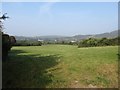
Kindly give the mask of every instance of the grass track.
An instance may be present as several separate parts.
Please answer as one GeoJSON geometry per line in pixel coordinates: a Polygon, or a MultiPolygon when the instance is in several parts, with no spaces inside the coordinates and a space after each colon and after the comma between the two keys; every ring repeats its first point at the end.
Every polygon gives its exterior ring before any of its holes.
{"type": "Polygon", "coordinates": [[[102,88],[103,87],[107,87],[111,88],[118,87],[118,59],[117,52],[118,54],[118,48],[117,46],[99,47],[81,48],[77,48],[77,46],[65,45],[47,45],[43,46],[39,46],[21,47],[13,47],[11,52],[9,54],[9,59],[7,62],[3,62],[3,87],[36,87],[40,87],[47,88],[45,87],[60,88],[66,87],[73,88],[82,88],[87,87],[91,88],[98,87],[102,88]]]}

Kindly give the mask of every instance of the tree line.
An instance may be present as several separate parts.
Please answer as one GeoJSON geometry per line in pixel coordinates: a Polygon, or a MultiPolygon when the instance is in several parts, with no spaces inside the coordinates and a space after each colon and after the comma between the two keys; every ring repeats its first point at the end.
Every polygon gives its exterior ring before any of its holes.
{"type": "Polygon", "coordinates": [[[45,41],[43,42],[39,41],[27,40],[17,40],[17,42],[13,45],[16,46],[38,46],[51,44],[55,44],[68,45],[74,45],[78,43],[67,42],[67,41],[54,42],[52,41],[53,42],[49,41],[45,41]]]}
{"type": "Polygon", "coordinates": [[[104,46],[113,46],[118,45],[118,39],[120,39],[120,37],[111,38],[107,38],[105,37],[103,38],[90,38],[84,39],[80,41],[73,42],[69,41],[61,41],[57,42],[49,41],[42,41],[44,42],[39,41],[25,40],[20,40],[15,43],[14,46],[38,46],[51,44],[55,44],[68,45],[76,45],[79,47],[77,48],[84,47],[89,47],[104,46]]]}
{"type": "Polygon", "coordinates": [[[78,48],[83,47],[90,47],[103,46],[113,46],[118,45],[118,41],[120,38],[120,37],[112,38],[107,38],[106,37],[99,39],[95,38],[91,38],[85,39],[79,42],[78,47],[78,48]]]}
{"type": "Polygon", "coordinates": [[[43,43],[39,41],[35,41],[23,40],[19,40],[21,41],[17,41],[14,45],[15,46],[41,46],[42,44],[43,43]]]}

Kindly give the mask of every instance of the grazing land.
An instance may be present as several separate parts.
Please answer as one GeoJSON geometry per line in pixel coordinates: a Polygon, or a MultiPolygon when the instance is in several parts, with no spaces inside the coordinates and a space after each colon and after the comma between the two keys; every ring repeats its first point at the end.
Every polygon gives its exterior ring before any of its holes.
{"type": "Polygon", "coordinates": [[[9,57],[7,61],[3,62],[3,88],[6,87],[17,87],[30,88],[28,87],[35,88],[41,88],[39,87],[46,88],[88,88],[104,88],[113,88],[118,87],[118,48],[117,46],[97,47],[77,48],[77,46],[67,45],[46,45],[42,46],[27,46],[13,47],[9,54],[9,57]]]}

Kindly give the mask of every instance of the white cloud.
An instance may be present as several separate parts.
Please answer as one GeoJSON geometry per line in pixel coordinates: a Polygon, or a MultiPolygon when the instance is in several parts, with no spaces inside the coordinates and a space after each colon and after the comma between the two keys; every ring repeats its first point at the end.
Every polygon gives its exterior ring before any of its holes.
{"type": "Polygon", "coordinates": [[[56,3],[58,2],[56,1],[60,1],[58,0],[55,1],[57,2],[47,2],[41,6],[40,7],[40,17],[46,17],[50,19],[51,21],[53,17],[52,13],[51,9],[52,11],[52,6],[56,3]]]}
{"type": "Polygon", "coordinates": [[[55,2],[49,2],[47,3],[46,3],[42,6],[40,8],[40,13],[42,14],[46,13],[50,13],[51,7],[52,9],[53,4],[57,3],[55,2]]]}

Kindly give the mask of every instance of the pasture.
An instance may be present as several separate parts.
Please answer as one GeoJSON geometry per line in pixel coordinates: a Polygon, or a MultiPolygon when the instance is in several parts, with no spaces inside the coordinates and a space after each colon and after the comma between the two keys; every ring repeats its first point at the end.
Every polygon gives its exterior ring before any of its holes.
{"type": "Polygon", "coordinates": [[[118,87],[118,48],[117,46],[97,47],[77,48],[77,46],[67,45],[45,45],[43,46],[29,46],[13,47],[9,54],[9,57],[7,61],[3,63],[3,88],[6,87],[14,87],[33,88],[113,88],[118,87]]]}

